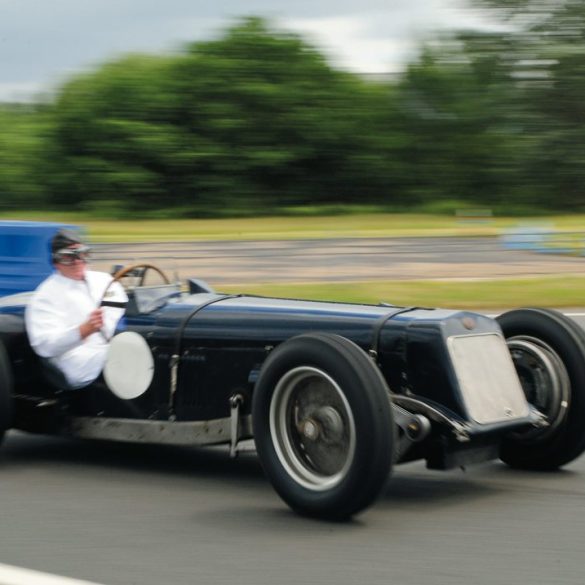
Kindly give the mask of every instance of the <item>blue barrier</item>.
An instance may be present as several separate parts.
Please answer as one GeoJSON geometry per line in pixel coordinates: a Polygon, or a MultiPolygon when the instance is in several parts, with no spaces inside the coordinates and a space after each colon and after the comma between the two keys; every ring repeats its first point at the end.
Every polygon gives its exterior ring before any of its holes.
{"type": "Polygon", "coordinates": [[[50,254],[50,241],[58,230],[63,228],[79,230],[78,226],[55,223],[20,221],[0,221],[0,296],[12,294],[34,290],[53,270],[50,254]]]}
{"type": "Polygon", "coordinates": [[[516,250],[524,250],[547,254],[581,256],[585,256],[585,232],[565,232],[556,230],[553,226],[532,225],[534,226],[521,226],[514,228],[507,229],[500,237],[500,241],[505,248],[516,250]]]}

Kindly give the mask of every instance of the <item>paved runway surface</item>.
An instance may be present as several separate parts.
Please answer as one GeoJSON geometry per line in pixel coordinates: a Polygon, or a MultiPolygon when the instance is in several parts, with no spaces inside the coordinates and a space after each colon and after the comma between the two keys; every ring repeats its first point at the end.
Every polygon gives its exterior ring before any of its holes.
{"type": "Polygon", "coordinates": [[[77,442],[12,433],[8,437],[0,460],[2,527],[0,531],[0,562],[113,585],[191,585],[198,583],[273,585],[321,584],[484,585],[582,585],[584,564],[585,498],[585,457],[557,473],[518,473],[497,462],[465,471],[430,472],[419,463],[398,466],[381,501],[350,523],[333,524],[298,518],[280,501],[265,479],[255,456],[249,453],[231,461],[224,451],[77,442]]]}
{"type": "Polygon", "coordinates": [[[542,254],[505,248],[497,238],[402,238],[254,241],[230,242],[184,242],[149,244],[100,244],[95,247],[94,266],[107,271],[116,263],[129,264],[142,262],[155,264],[172,275],[176,270],[181,278],[194,277],[206,280],[213,285],[269,282],[352,281],[420,279],[433,278],[485,278],[579,273],[585,271],[585,258],[542,254]]]}

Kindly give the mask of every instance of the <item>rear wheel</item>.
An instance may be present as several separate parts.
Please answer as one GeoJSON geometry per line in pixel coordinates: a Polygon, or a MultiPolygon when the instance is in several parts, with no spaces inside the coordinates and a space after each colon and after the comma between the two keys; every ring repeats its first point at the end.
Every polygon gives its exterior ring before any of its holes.
{"type": "Polygon", "coordinates": [[[301,514],[330,519],[344,519],[358,512],[374,501],[386,483],[393,462],[394,428],[386,384],[379,371],[362,349],[343,337],[326,334],[307,334],[290,339],[279,346],[265,362],[253,397],[253,412],[254,436],[260,460],[273,486],[290,507],[301,514]]]}
{"type": "Polygon", "coordinates": [[[0,442],[2,441],[5,431],[11,426],[12,414],[12,398],[13,382],[12,371],[7,353],[4,345],[0,340],[0,442]]]}
{"type": "Polygon", "coordinates": [[[559,312],[543,309],[521,309],[508,312],[498,317],[528,402],[541,412],[546,422],[546,426],[512,434],[503,443],[500,455],[503,461],[513,467],[540,470],[555,469],[572,461],[585,450],[585,332],[574,322],[559,312]]]}

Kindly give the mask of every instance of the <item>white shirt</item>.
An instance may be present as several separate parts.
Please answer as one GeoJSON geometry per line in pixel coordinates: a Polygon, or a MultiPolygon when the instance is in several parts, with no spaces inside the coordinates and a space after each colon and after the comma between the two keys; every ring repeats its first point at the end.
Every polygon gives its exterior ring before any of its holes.
{"type": "MultiPolygon", "coordinates": [[[[88,317],[90,312],[97,308],[112,277],[104,272],[87,271],[84,280],[75,280],[56,273],[47,278],[36,290],[26,309],[25,316],[25,323],[31,346],[39,356],[47,358],[63,372],[69,384],[76,388],[85,386],[97,378],[105,365],[108,343],[115,330],[118,322],[124,313],[124,308],[104,307],[104,326],[101,332],[94,333],[82,340],[79,327],[88,317]]],[[[120,283],[114,283],[108,291],[108,300],[119,301],[126,301],[127,297],[120,283]]]]}

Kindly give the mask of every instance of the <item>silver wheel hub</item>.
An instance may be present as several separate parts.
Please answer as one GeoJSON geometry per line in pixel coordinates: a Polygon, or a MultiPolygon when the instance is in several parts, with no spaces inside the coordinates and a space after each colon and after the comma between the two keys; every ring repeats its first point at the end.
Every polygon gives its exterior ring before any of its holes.
{"type": "Polygon", "coordinates": [[[338,485],[346,476],[354,457],[356,441],[355,422],[347,399],[338,383],[324,371],[310,366],[301,366],[288,371],[276,385],[270,405],[269,418],[272,441],[279,461],[292,479],[307,489],[322,491],[338,485]]]}
{"type": "Polygon", "coordinates": [[[562,422],[566,416],[568,409],[570,397],[570,381],[565,367],[560,357],[550,346],[538,339],[528,336],[518,336],[507,339],[507,343],[523,389],[528,402],[542,413],[547,424],[543,427],[521,432],[514,435],[518,440],[533,441],[543,439],[551,434],[562,422]]]}
{"type": "Polygon", "coordinates": [[[300,429],[304,437],[308,439],[313,441],[317,440],[320,432],[319,427],[315,421],[311,419],[304,421],[300,424],[300,429]]]}

